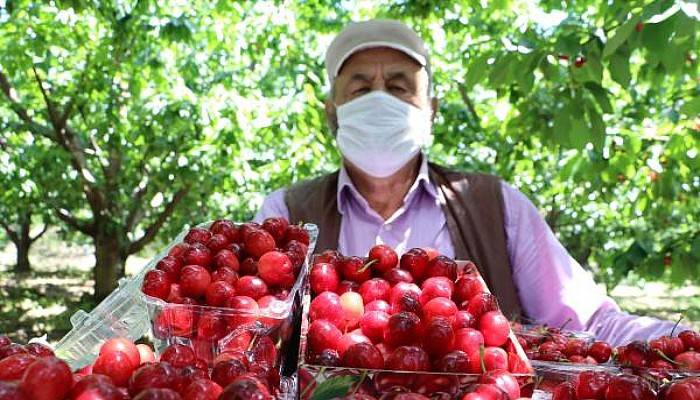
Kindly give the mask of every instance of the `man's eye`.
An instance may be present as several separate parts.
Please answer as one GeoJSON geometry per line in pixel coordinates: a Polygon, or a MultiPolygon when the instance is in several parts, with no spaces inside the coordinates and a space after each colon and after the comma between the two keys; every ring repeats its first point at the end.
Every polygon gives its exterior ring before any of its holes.
{"type": "Polygon", "coordinates": [[[369,88],[365,87],[361,87],[353,91],[352,94],[358,94],[365,93],[369,91],[369,88]]]}
{"type": "Polygon", "coordinates": [[[389,89],[390,91],[395,92],[402,93],[406,91],[406,89],[400,86],[390,86],[389,89]]]}

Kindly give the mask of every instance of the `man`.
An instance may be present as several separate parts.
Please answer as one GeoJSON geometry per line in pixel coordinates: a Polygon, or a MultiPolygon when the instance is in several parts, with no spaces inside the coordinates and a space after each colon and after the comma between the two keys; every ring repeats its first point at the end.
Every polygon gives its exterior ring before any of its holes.
{"type": "Polygon", "coordinates": [[[599,338],[615,345],[671,333],[672,323],[624,314],[619,308],[565,250],[531,202],[519,191],[493,176],[452,171],[429,163],[423,151],[431,144],[431,125],[437,111],[437,99],[430,96],[431,74],[428,52],[422,40],[408,27],[397,21],[375,20],[349,25],[335,38],[327,51],[325,62],[331,89],[326,105],[327,119],[344,160],[339,172],[277,190],[267,197],[256,218],[259,222],[268,216],[285,216],[293,222],[315,222],[321,230],[316,252],[336,248],[345,255],[365,255],[373,245],[382,243],[394,247],[399,254],[410,248],[430,246],[447,256],[475,261],[506,314],[515,317],[523,317],[552,326],[560,326],[569,321],[567,328],[589,330],[599,338]]]}

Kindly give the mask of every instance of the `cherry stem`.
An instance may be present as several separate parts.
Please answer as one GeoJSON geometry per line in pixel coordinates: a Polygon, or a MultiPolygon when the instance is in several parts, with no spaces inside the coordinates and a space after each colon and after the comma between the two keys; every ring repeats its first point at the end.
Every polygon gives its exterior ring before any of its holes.
{"type": "Polygon", "coordinates": [[[486,373],[486,370],[484,358],[485,350],[484,345],[480,345],[480,353],[479,351],[480,359],[480,364],[482,371],[482,373],[486,373]]]}
{"type": "Polygon", "coordinates": [[[367,370],[363,370],[361,375],[360,376],[356,386],[355,387],[351,394],[353,395],[357,393],[361,386],[367,376],[368,372],[367,370]]]}
{"type": "MultiPolygon", "coordinates": [[[[305,398],[305,396],[313,386],[313,385],[310,384],[306,386],[300,395],[300,398],[305,398]]],[[[324,367],[319,368],[318,375],[324,376],[323,375],[326,369],[325,365],[324,367]]]]}
{"type": "Polygon", "coordinates": [[[684,317],[682,314],[680,317],[673,327],[671,331],[670,335],[672,338],[675,331],[679,325],[680,323],[684,318],[684,317]]]}
{"type": "Polygon", "coordinates": [[[654,349],[655,352],[664,360],[674,365],[679,366],[684,364],[677,362],[669,357],[659,349],[654,349]]]}
{"type": "Polygon", "coordinates": [[[568,318],[559,328],[561,332],[571,321],[572,323],[572,318],[568,318]]]}
{"type": "Polygon", "coordinates": [[[250,352],[255,344],[257,340],[258,336],[258,335],[257,331],[254,335],[247,348],[247,351],[250,352]]]}
{"type": "Polygon", "coordinates": [[[356,272],[361,273],[368,269],[370,266],[378,262],[378,259],[374,259],[364,264],[365,265],[356,272]]]}

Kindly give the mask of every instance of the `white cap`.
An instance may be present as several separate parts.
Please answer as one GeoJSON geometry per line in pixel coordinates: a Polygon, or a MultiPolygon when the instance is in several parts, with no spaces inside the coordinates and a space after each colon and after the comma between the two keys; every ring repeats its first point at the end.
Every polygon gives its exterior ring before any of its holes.
{"type": "Polygon", "coordinates": [[[332,85],[345,61],[356,52],[370,48],[387,47],[403,52],[418,62],[421,66],[425,67],[429,77],[431,74],[428,53],[423,40],[410,28],[401,22],[394,20],[376,20],[351,23],[342,30],[334,39],[326,52],[325,63],[329,81],[332,85]]]}

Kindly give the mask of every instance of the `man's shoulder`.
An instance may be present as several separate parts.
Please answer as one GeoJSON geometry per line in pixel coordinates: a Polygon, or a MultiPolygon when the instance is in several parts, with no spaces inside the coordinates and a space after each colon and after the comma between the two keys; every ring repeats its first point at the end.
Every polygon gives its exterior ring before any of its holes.
{"type": "Polygon", "coordinates": [[[325,196],[327,192],[336,190],[339,173],[340,172],[336,171],[334,172],[311,178],[296,182],[292,184],[285,189],[285,199],[288,201],[303,202],[308,201],[312,198],[318,196],[325,196]]]}
{"type": "Polygon", "coordinates": [[[429,162],[429,171],[431,171],[432,175],[436,175],[450,182],[459,181],[484,182],[488,182],[501,184],[502,180],[499,176],[492,174],[482,172],[466,171],[458,170],[453,168],[447,167],[431,162],[429,162]]]}

